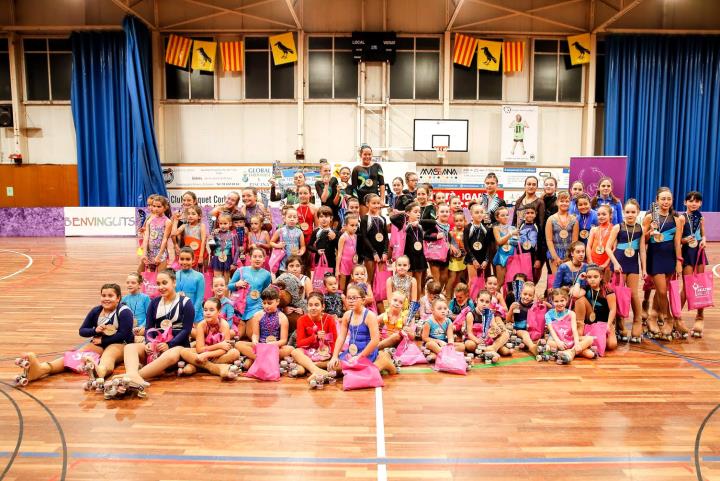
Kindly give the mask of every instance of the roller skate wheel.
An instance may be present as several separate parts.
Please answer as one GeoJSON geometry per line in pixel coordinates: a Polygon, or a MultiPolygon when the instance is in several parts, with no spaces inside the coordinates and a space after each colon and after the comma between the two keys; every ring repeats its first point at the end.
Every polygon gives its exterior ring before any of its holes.
{"type": "Polygon", "coordinates": [[[541,355],[536,355],[536,357],[535,357],[537,362],[542,362],[543,360],[543,356],[541,355]]]}
{"type": "Polygon", "coordinates": [[[183,368],[187,365],[186,364],[184,361],[179,361],[178,364],[178,368],[182,369],[183,368]]]}
{"type": "Polygon", "coordinates": [[[144,391],[138,391],[137,393],[137,397],[141,399],[143,399],[147,398],[147,393],[144,391]]]}
{"type": "Polygon", "coordinates": [[[233,364],[237,367],[242,367],[242,363],[243,364],[239,359],[235,361],[234,362],[233,364]]]}
{"type": "Polygon", "coordinates": [[[317,388],[318,383],[317,383],[316,379],[311,379],[309,383],[310,387],[313,389],[317,388]]]}
{"type": "Polygon", "coordinates": [[[288,366],[288,362],[286,360],[282,360],[280,363],[280,367],[283,368],[287,368],[288,366]]]}
{"type": "Polygon", "coordinates": [[[97,387],[94,382],[88,381],[86,381],[84,385],[84,389],[85,391],[89,391],[97,387]]]}
{"type": "Polygon", "coordinates": [[[290,371],[289,374],[290,377],[294,378],[298,377],[299,373],[297,369],[294,369],[290,371]]]}
{"type": "Polygon", "coordinates": [[[284,375],[287,374],[287,370],[286,369],[281,367],[282,368],[279,368],[280,375],[284,375]]]}
{"type": "Polygon", "coordinates": [[[508,349],[512,349],[514,346],[511,342],[507,342],[509,343],[506,343],[505,347],[508,349]]]}
{"type": "Polygon", "coordinates": [[[521,350],[526,348],[525,344],[524,343],[521,343],[517,346],[519,350],[520,348],[521,350]]]}
{"type": "Polygon", "coordinates": [[[28,385],[29,381],[30,380],[26,377],[22,377],[22,378],[19,383],[23,387],[28,385]]]}
{"type": "Polygon", "coordinates": [[[557,359],[556,363],[559,365],[563,365],[564,363],[561,359],[557,359]]]}
{"type": "MultiPolygon", "coordinates": [[[[333,385],[336,384],[337,380],[334,378],[329,378],[328,377],[327,382],[329,385],[333,385]]],[[[398,371],[399,373],[399,370],[398,371]]]]}
{"type": "MultiPolygon", "coordinates": [[[[396,373],[399,374],[400,374],[402,370],[401,366],[396,366],[396,373]]],[[[333,378],[331,378],[330,383],[333,384],[336,380],[333,378]]]]}
{"type": "Polygon", "coordinates": [[[694,331],[693,330],[692,337],[697,338],[702,338],[702,334],[703,333],[694,331]]]}

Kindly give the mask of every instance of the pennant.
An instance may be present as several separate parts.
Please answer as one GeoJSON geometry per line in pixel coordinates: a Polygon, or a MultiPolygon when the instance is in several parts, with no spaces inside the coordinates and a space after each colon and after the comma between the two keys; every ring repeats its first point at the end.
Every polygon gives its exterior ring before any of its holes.
{"type": "Polygon", "coordinates": [[[280,65],[295,62],[297,62],[297,50],[295,46],[294,36],[292,32],[288,32],[286,33],[269,37],[270,46],[272,50],[274,65],[280,65]]]}
{"type": "Polygon", "coordinates": [[[183,68],[187,66],[188,59],[192,44],[192,40],[190,39],[171,34],[169,37],[166,49],[166,54],[165,59],[166,63],[183,68]]]}
{"type": "Polygon", "coordinates": [[[592,56],[590,48],[591,44],[590,35],[591,34],[588,33],[579,35],[567,37],[568,47],[570,53],[570,57],[572,65],[577,65],[590,63],[592,56]]]}
{"type": "Polygon", "coordinates": [[[193,45],[193,49],[192,62],[191,66],[193,70],[200,70],[213,72],[215,69],[216,51],[217,43],[215,42],[194,40],[193,45]]]}
{"type": "Polygon", "coordinates": [[[232,41],[230,42],[220,42],[220,47],[224,71],[232,71],[239,72],[243,70],[244,45],[242,41],[232,41]]]}
{"type": "Polygon", "coordinates": [[[483,40],[477,40],[477,68],[482,70],[499,71],[502,48],[502,42],[498,42],[483,40]]]}
{"type": "Polygon", "coordinates": [[[469,67],[472,63],[478,41],[473,37],[460,34],[455,34],[455,41],[453,53],[453,62],[464,66],[469,67]]]}
{"type": "Polygon", "coordinates": [[[525,41],[515,41],[511,42],[503,42],[503,72],[521,72],[523,68],[524,58],[524,53],[525,41]]]}

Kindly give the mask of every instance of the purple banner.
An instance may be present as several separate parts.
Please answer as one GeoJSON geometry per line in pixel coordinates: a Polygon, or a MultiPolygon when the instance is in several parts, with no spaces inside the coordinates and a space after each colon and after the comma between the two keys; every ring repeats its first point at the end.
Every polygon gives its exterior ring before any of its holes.
{"type": "Polygon", "coordinates": [[[0,237],[65,237],[64,210],[62,207],[51,207],[49,208],[6,208],[0,209],[0,237]]]}
{"type": "Polygon", "coordinates": [[[575,180],[579,180],[583,182],[585,186],[585,190],[591,197],[595,195],[599,181],[603,177],[610,177],[613,181],[613,194],[621,200],[625,200],[625,192],[627,161],[627,156],[602,156],[596,157],[571,157],[570,162],[570,177],[569,175],[570,187],[575,180]]]}

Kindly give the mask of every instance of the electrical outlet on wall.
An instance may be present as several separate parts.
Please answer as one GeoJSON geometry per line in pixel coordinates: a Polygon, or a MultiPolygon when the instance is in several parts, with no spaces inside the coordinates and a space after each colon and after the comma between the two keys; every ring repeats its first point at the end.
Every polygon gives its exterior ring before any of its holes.
{"type": "Polygon", "coordinates": [[[6,194],[9,198],[10,197],[14,196],[14,188],[11,186],[7,186],[6,189],[6,194]]]}

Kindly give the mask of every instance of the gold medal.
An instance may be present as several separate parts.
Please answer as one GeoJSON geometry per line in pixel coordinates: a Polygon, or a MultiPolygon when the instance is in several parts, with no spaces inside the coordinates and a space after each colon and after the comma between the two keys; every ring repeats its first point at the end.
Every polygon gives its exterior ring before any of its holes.
{"type": "Polygon", "coordinates": [[[526,251],[531,249],[532,247],[532,245],[530,241],[527,241],[522,244],[523,249],[527,250],[526,251]]]}
{"type": "Polygon", "coordinates": [[[172,322],[168,319],[166,319],[162,321],[160,325],[161,329],[165,330],[171,327],[172,326],[172,322]]]}
{"type": "Polygon", "coordinates": [[[373,180],[371,179],[366,179],[365,184],[368,187],[372,187],[373,185],[373,180]]]}
{"type": "Polygon", "coordinates": [[[695,248],[699,245],[698,244],[697,240],[693,238],[688,244],[690,248],[695,248]]]}
{"type": "Polygon", "coordinates": [[[624,255],[629,258],[633,257],[635,255],[635,251],[633,248],[629,247],[629,248],[624,249],[624,255]]]}
{"type": "Polygon", "coordinates": [[[506,252],[510,252],[512,249],[512,247],[508,244],[506,244],[502,246],[502,250],[506,252]]]}
{"type": "Polygon", "coordinates": [[[218,256],[218,260],[221,262],[226,262],[227,260],[227,256],[225,252],[223,250],[218,256]]]}
{"type": "Polygon", "coordinates": [[[349,354],[352,356],[356,356],[358,352],[358,349],[356,345],[354,344],[350,344],[348,350],[349,354]]]}
{"type": "Polygon", "coordinates": [[[422,243],[420,241],[416,241],[413,245],[414,249],[417,251],[421,251],[423,246],[422,247],[422,243]]]}
{"type": "Polygon", "coordinates": [[[569,236],[569,234],[567,230],[561,230],[559,233],[559,237],[562,239],[567,239],[569,236]]]}
{"type": "Polygon", "coordinates": [[[651,227],[653,230],[657,230],[659,226],[660,225],[656,222],[655,221],[651,222],[651,227]]]}
{"type": "Polygon", "coordinates": [[[473,243],[472,246],[474,250],[478,251],[482,249],[482,243],[478,241],[477,241],[473,243]]]}
{"type": "Polygon", "coordinates": [[[378,242],[383,242],[384,238],[383,234],[379,232],[375,234],[375,240],[378,242]]]}
{"type": "Polygon", "coordinates": [[[195,251],[196,250],[200,247],[198,242],[194,241],[190,243],[189,247],[195,251]]]}
{"type": "Polygon", "coordinates": [[[291,253],[291,255],[297,255],[299,251],[300,250],[296,247],[292,247],[290,251],[291,253]]]}
{"type": "Polygon", "coordinates": [[[591,314],[590,312],[589,319],[591,322],[595,322],[596,318],[596,315],[593,311],[591,314]]]}
{"type": "Polygon", "coordinates": [[[581,230],[579,234],[580,238],[585,239],[587,239],[589,236],[589,231],[584,229],[582,230],[581,230]]]}
{"type": "Polygon", "coordinates": [[[157,239],[158,237],[158,232],[154,230],[151,230],[150,233],[150,238],[153,239],[157,239]]]}
{"type": "Polygon", "coordinates": [[[309,224],[305,222],[304,222],[300,224],[300,229],[303,231],[307,231],[309,228],[309,224]]]}
{"type": "Polygon", "coordinates": [[[106,335],[111,336],[117,333],[117,328],[115,325],[111,324],[105,324],[103,333],[106,335]]]}
{"type": "Polygon", "coordinates": [[[659,233],[657,235],[656,233],[653,237],[656,242],[662,242],[663,240],[663,234],[659,233]]]}
{"type": "Polygon", "coordinates": [[[605,248],[601,245],[597,247],[595,251],[598,255],[600,255],[604,254],[605,250],[605,248]]]}
{"type": "Polygon", "coordinates": [[[277,341],[277,338],[274,336],[269,336],[267,337],[266,338],[266,343],[269,343],[277,341]]]}
{"type": "Polygon", "coordinates": [[[259,296],[261,295],[259,291],[257,290],[252,290],[250,293],[250,297],[254,300],[256,300],[261,297],[259,296]]]}

